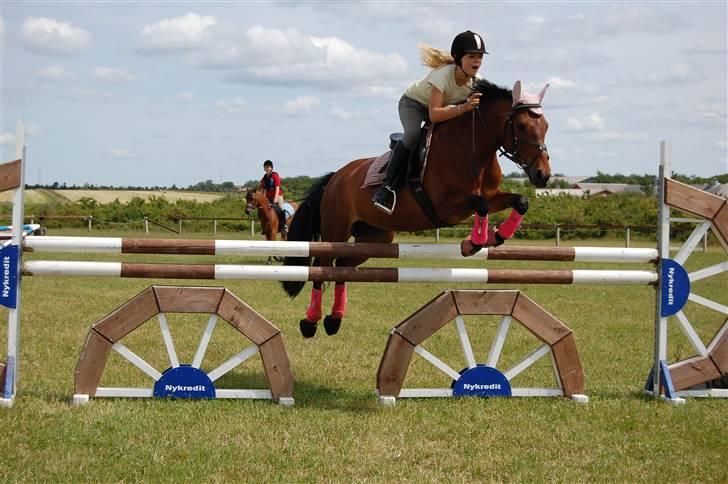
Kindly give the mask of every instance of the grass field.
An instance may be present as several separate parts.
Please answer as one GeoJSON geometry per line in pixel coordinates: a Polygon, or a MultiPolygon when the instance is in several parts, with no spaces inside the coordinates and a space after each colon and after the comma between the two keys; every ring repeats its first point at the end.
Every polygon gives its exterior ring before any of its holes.
{"type": "MultiPolygon", "coordinates": [[[[70,189],[64,190],[42,189],[30,189],[25,191],[25,203],[37,204],[60,203],[72,203],[84,198],[91,198],[102,204],[107,204],[117,200],[122,203],[127,203],[134,197],[145,199],[155,198],[163,198],[172,203],[178,200],[191,200],[199,202],[210,202],[222,198],[222,194],[170,190],[96,190],[70,189]]],[[[12,192],[2,192],[0,196],[0,203],[7,203],[12,201],[12,192]]]]}
{"type": "MultiPolygon", "coordinates": [[[[282,482],[355,481],[476,482],[489,481],[617,481],[728,482],[728,400],[689,400],[685,406],[671,407],[640,394],[652,361],[654,305],[654,289],[640,286],[528,286],[517,287],[574,331],[586,377],[586,390],[591,402],[583,406],[561,398],[501,399],[399,399],[395,408],[379,407],[374,393],[376,372],[391,328],[445,289],[442,284],[349,284],[349,311],[338,336],[328,338],[322,330],[313,340],[302,340],[297,325],[307,306],[310,286],[292,302],[275,282],[143,280],[53,277],[25,277],[23,284],[23,313],[20,392],[12,409],[0,411],[2,465],[0,481],[211,481],[282,482]],[[85,407],[70,406],[74,370],[89,326],[153,283],[225,286],[283,331],[294,374],[295,407],[280,407],[268,401],[200,401],[94,400],[85,407]]],[[[181,361],[189,364],[207,320],[205,315],[170,315],[170,325],[181,361]]],[[[153,321],[126,337],[125,344],[161,371],[168,362],[158,327],[153,321]]],[[[249,345],[247,341],[225,325],[218,325],[204,368],[210,369],[249,345]]],[[[457,370],[465,365],[452,323],[426,341],[424,346],[457,370]]],[[[101,385],[151,385],[151,380],[117,355],[112,355],[101,385]]],[[[266,387],[257,355],[220,380],[218,387],[266,387]]],[[[484,361],[498,319],[468,316],[467,323],[477,360],[484,361]]],[[[404,386],[449,386],[448,378],[415,355],[404,386]]],[[[719,328],[726,316],[692,305],[685,310],[705,341],[719,328]]],[[[506,367],[539,345],[524,329],[510,335],[502,356],[506,367]]],[[[695,284],[697,293],[727,303],[728,273],[695,284]]],[[[513,382],[520,385],[550,383],[550,366],[545,358],[513,382]]],[[[471,261],[375,261],[368,266],[474,266],[471,261]]],[[[716,247],[688,259],[688,269],[720,263],[726,255],[716,247]]],[[[672,327],[670,357],[681,359],[692,355],[687,341],[672,327]]],[[[508,263],[493,261],[487,267],[552,268],[556,263],[508,263]]],[[[26,254],[33,259],[109,259],[71,254],[26,254]]],[[[181,261],[175,256],[123,256],[124,261],[181,261]]],[[[215,258],[217,263],[259,263],[261,258],[215,258]]],[[[580,264],[578,268],[619,268],[618,264],[580,264]]],[[[185,262],[212,262],[210,257],[184,257],[185,262]]],[[[323,297],[326,309],[331,303],[332,287],[323,297]]],[[[455,284],[456,288],[479,288],[473,284],[455,284]]]]}

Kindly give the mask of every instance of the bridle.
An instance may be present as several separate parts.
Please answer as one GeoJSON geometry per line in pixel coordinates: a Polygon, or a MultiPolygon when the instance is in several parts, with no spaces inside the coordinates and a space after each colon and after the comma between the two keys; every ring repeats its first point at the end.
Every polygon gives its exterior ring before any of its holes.
{"type": "MultiPolygon", "coordinates": [[[[517,137],[515,133],[513,117],[515,113],[524,109],[537,108],[541,108],[541,104],[519,104],[509,111],[507,115],[506,122],[502,139],[506,139],[506,130],[510,129],[511,140],[510,147],[506,148],[503,142],[498,146],[498,156],[504,156],[515,163],[518,167],[522,169],[526,172],[531,164],[543,153],[549,153],[546,144],[534,142],[529,140],[522,140],[517,137]],[[524,145],[535,146],[538,150],[535,156],[529,161],[524,160],[519,150],[519,145],[524,145]]],[[[473,111],[472,128],[472,148],[471,173],[476,177],[478,173],[475,149],[475,118],[477,117],[486,131],[490,131],[478,108],[473,111]]]]}

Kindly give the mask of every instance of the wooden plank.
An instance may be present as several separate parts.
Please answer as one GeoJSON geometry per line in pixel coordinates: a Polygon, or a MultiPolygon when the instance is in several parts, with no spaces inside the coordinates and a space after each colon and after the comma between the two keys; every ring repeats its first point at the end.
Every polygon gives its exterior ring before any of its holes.
{"type": "Polygon", "coordinates": [[[535,270],[497,269],[488,269],[488,283],[515,284],[572,284],[574,279],[572,270],[535,270]]]}
{"type": "Polygon", "coordinates": [[[723,205],[713,218],[712,223],[713,227],[717,233],[723,240],[724,246],[728,247],[728,200],[723,205]]]}
{"type": "Polygon", "coordinates": [[[291,371],[289,358],[286,349],[282,334],[278,333],[259,347],[264,368],[270,387],[273,398],[277,400],[282,397],[293,397],[293,376],[291,371]]]}
{"type": "Polygon", "coordinates": [[[542,341],[552,346],[557,342],[572,332],[571,330],[544,309],[522,293],[519,293],[517,300],[514,306],[512,316],[522,324],[538,338],[542,341]]]}
{"type": "Polygon", "coordinates": [[[676,391],[686,389],[698,384],[719,378],[720,372],[713,362],[710,357],[702,357],[698,356],[690,359],[684,360],[669,366],[669,370],[673,385],[676,391]]]}
{"type": "Polygon", "coordinates": [[[721,207],[726,202],[723,198],[689,186],[683,183],[667,178],[665,180],[665,203],[680,210],[685,211],[709,220],[713,218],[721,207]]]}
{"type": "Polygon", "coordinates": [[[198,287],[176,286],[152,286],[157,300],[159,312],[200,313],[216,313],[225,289],[224,287],[198,287]]]}
{"type": "Polygon", "coordinates": [[[260,346],[267,341],[280,332],[280,330],[256,312],[249,306],[227,290],[225,290],[220,303],[217,313],[231,325],[257,345],[260,346]]]}
{"type": "Polygon", "coordinates": [[[377,372],[377,389],[380,396],[398,396],[403,385],[414,349],[413,345],[396,332],[392,332],[389,338],[377,372]]]}
{"type": "Polygon", "coordinates": [[[18,159],[7,163],[0,164],[0,192],[1,192],[17,188],[21,185],[21,168],[22,160],[18,159]]]}
{"type": "Polygon", "coordinates": [[[356,243],[329,242],[310,243],[309,257],[327,257],[335,253],[336,257],[345,258],[358,258],[362,257],[375,258],[399,258],[399,248],[397,244],[368,243],[364,242],[356,243]]]}
{"type": "Polygon", "coordinates": [[[398,268],[373,268],[369,267],[365,268],[347,267],[309,267],[309,281],[353,282],[398,282],[398,268]]]}
{"type": "Polygon", "coordinates": [[[157,303],[152,287],[149,287],[117,309],[94,324],[92,328],[109,340],[114,343],[130,333],[154,316],[160,312],[157,303]]]}
{"type": "Polygon", "coordinates": [[[575,249],[571,247],[523,247],[503,245],[497,248],[488,248],[487,260],[502,260],[535,261],[547,260],[556,261],[574,261],[575,257],[575,249]]]}
{"type": "Polygon", "coordinates": [[[585,388],[584,373],[577,349],[574,335],[572,332],[557,342],[551,347],[554,358],[565,396],[570,396],[574,394],[581,394],[585,393],[585,388]]]}
{"type": "Polygon", "coordinates": [[[186,254],[209,255],[215,255],[215,240],[186,239],[153,239],[131,238],[123,238],[121,253],[161,254],[186,254]]]}
{"type": "Polygon", "coordinates": [[[445,291],[418,310],[394,328],[395,331],[415,346],[419,344],[457,316],[457,309],[454,302],[451,291],[445,291]]]}
{"type": "Polygon", "coordinates": [[[94,396],[99,385],[112,347],[112,343],[98,333],[93,328],[89,330],[86,341],[75,370],[75,393],[94,396]]]}
{"type": "Polygon", "coordinates": [[[500,291],[498,290],[454,290],[452,292],[457,310],[458,314],[465,315],[511,315],[518,294],[517,290],[500,291]]]}
{"type": "Polygon", "coordinates": [[[716,337],[710,344],[708,347],[709,355],[716,366],[722,374],[728,374],[728,319],[721,330],[716,337]]]}
{"type": "Polygon", "coordinates": [[[121,264],[121,277],[126,278],[160,278],[183,279],[215,279],[215,266],[212,264],[161,264],[129,263],[125,262],[121,264]]]}

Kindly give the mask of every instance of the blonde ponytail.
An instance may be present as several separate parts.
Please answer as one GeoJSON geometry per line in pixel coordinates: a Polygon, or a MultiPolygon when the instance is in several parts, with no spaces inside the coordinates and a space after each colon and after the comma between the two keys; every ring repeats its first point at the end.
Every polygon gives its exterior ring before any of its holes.
{"type": "Polygon", "coordinates": [[[419,44],[418,47],[420,51],[420,55],[423,65],[433,68],[437,68],[449,64],[454,64],[455,62],[452,56],[447,52],[443,50],[435,48],[426,44],[419,44]]]}

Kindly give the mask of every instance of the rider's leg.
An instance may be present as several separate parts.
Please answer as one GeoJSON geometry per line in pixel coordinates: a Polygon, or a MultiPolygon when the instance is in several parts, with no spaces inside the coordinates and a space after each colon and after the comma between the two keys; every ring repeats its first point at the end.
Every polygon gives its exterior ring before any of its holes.
{"type": "Polygon", "coordinates": [[[387,170],[384,183],[374,194],[372,200],[377,208],[391,215],[393,208],[388,205],[389,194],[396,189],[395,183],[402,167],[406,167],[410,152],[417,147],[419,141],[421,125],[429,119],[428,111],[426,107],[406,96],[402,96],[399,102],[399,113],[404,131],[404,135],[401,141],[394,148],[387,170]]]}
{"type": "Polygon", "coordinates": [[[394,207],[389,202],[389,194],[395,190],[395,183],[403,168],[405,168],[411,151],[405,147],[401,141],[396,144],[392,152],[387,168],[384,182],[376,191],[373,196],[372,200],[375,206],[386,213],[391,213],[394,207]]]}
{"type": "Polygon", "coordinates": [[[276,206],[276,210],[278,214],[279,218],[279,228],[281,233],[288,232],[288,227],[286,223],[286,214],[284,206],[285,202],[282,196],[279,196],[276,206]]]}

